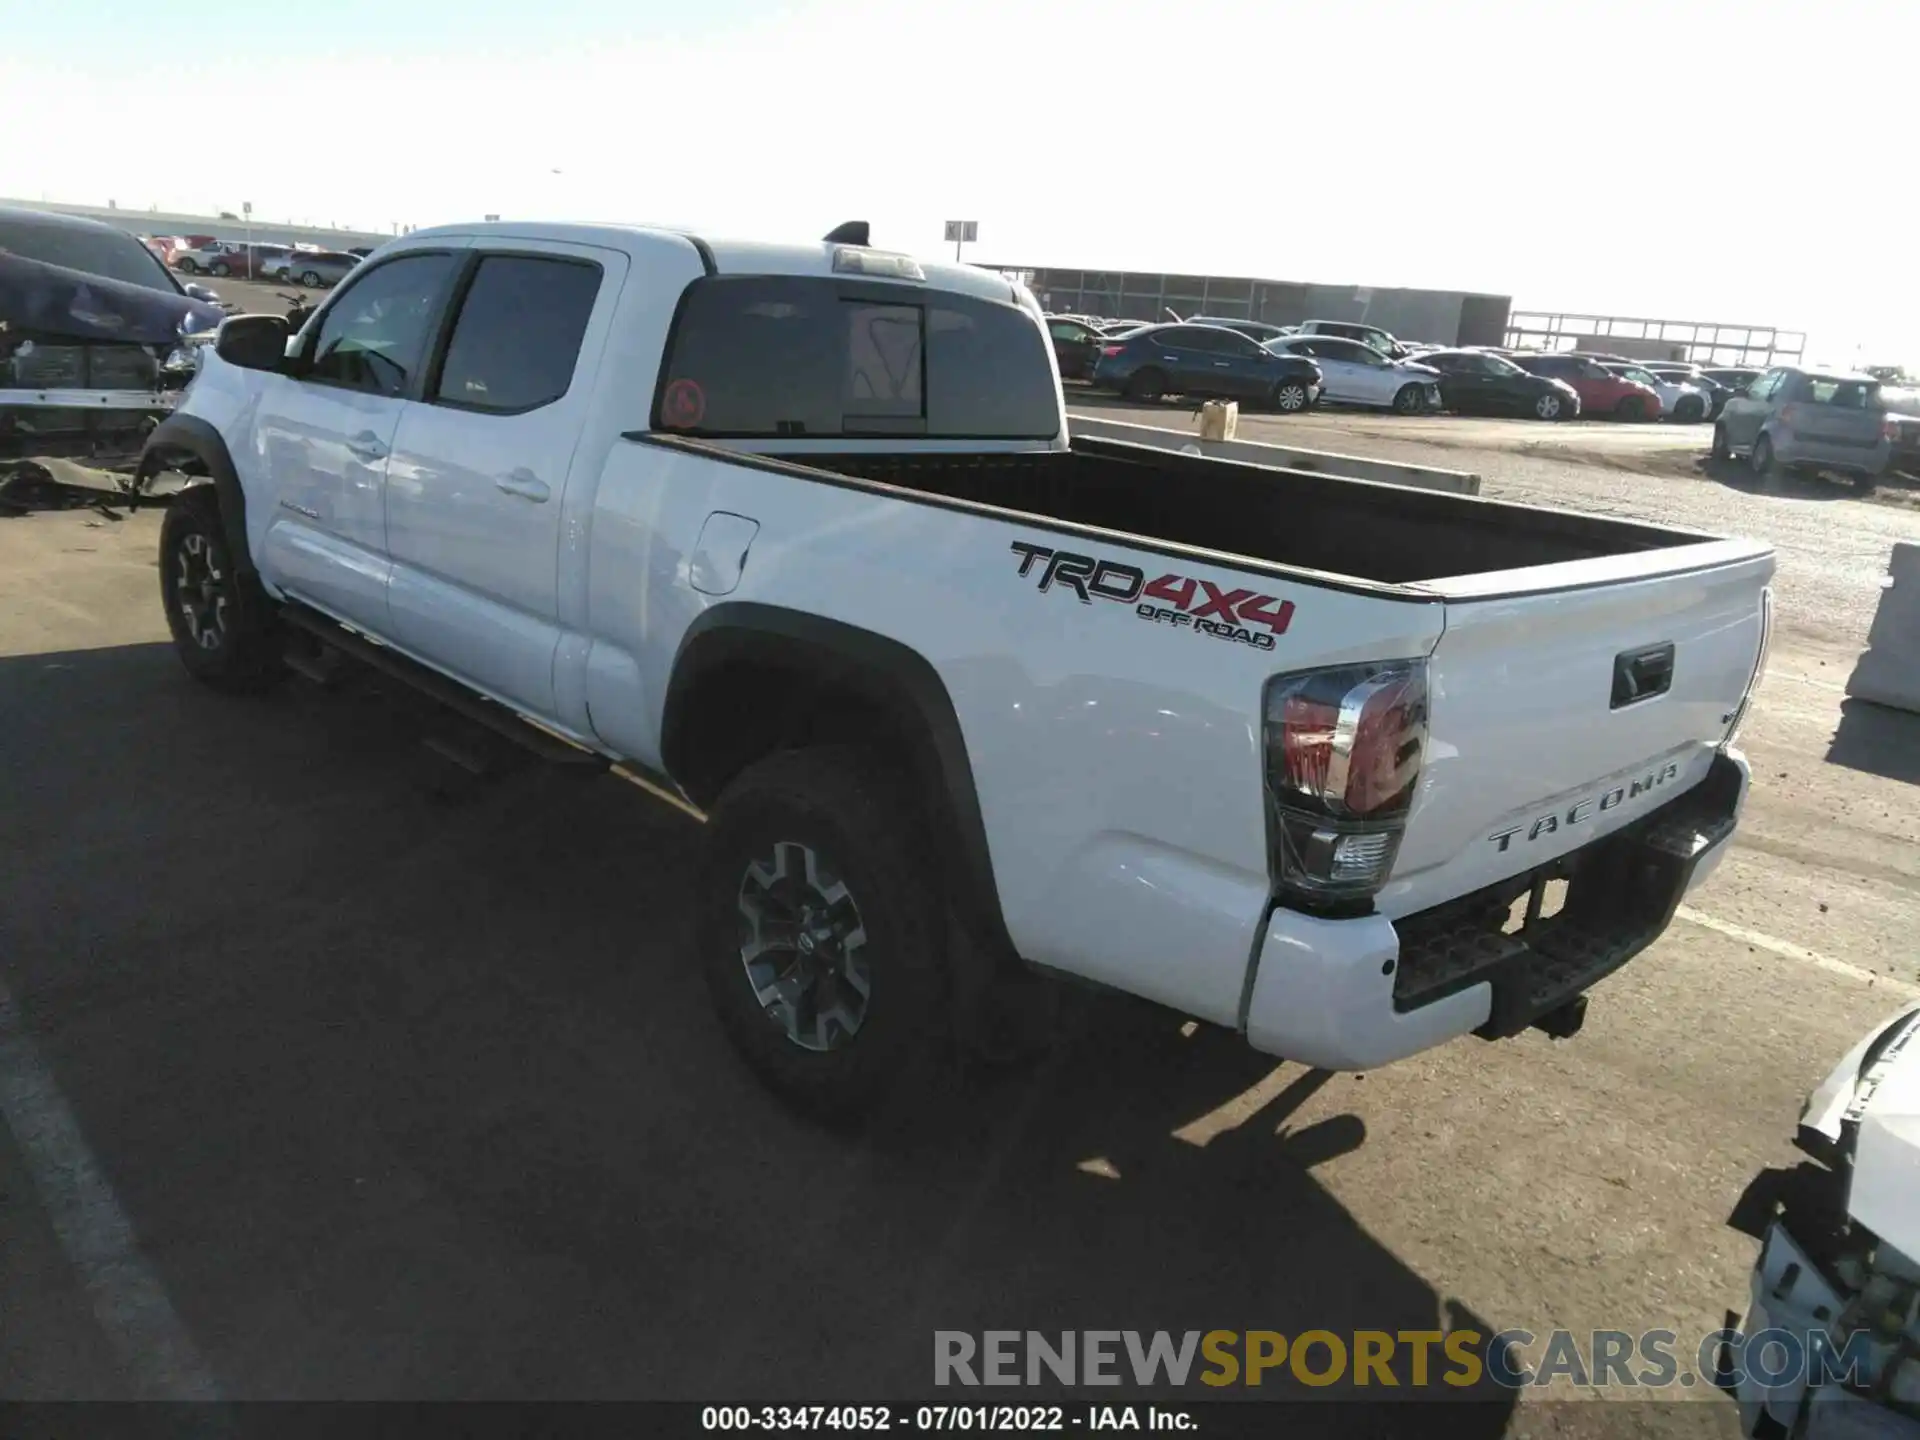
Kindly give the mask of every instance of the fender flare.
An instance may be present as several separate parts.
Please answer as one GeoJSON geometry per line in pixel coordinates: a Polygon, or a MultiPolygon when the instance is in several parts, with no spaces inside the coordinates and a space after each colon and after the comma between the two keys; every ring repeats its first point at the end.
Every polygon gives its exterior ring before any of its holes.
{"type": "Polygon", "coordinates": [[[963,925],[978,921],[978,939],[1017,955],[1005,925],[969,754],[950,694],[933,664],[909,646],[869,630],[806,612],[756,602],[728,601],[709,606],[687,629],[677,650],[667,690],[661,729],[661,761],[668,775],[677,779],[691,770],[684,760],[697,743],[688,702],[703,676],[755,651],[772,658],[797,651],[825,652],[836,663],[835,672],[884,709],[907,737],[915,783],[940,812],[932,816],[948,872],[960,880],[954,897],[963,925]]]}
{"type": "Polygon", "coordinates": [[[204,420],[194,416],[172,415],[161,421],[146,441],[134,477],[134,489],[139,492],[163,469],[176,467],[183,459],[199,466],[215,489],[228,549],[238,569],[248,575],[257,575],[247,538],[245,494],[225,441],[217,429],[204,420]]]}

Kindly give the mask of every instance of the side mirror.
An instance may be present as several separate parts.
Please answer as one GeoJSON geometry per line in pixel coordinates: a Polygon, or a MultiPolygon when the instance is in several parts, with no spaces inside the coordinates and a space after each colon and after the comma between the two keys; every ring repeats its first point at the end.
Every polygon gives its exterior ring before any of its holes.
{"type": "Polygon", "coordinates": [[[291,333],[287,321],[280,316],[244,315],[232,317],[222,323],[215,341],[215,351],[223,361],[241,368],[276,373],[283,368],[287,343],[291,333]]]}

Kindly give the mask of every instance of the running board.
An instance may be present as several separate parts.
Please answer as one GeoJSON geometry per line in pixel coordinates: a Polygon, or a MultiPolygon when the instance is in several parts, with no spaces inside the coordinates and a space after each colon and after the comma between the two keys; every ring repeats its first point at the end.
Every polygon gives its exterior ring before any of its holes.
{"type": "Polygon", "coordinates": [[[292,602],[281,608],[282,620],[335,650],[404,683],[434,701],[551,763],[609,769],[610,760],[514,713],[510,709],[479,696],[458,683],[384,645],[374,642],[318,611],[292,602]]]}

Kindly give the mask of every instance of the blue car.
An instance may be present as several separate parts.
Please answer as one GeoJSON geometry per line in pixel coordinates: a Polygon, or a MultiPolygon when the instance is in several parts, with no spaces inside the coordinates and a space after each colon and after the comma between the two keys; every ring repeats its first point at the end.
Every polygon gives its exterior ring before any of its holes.
{"type": "Polygon", "coordinates": [[[1276,354],[1242,333],[1221,326],[1186,323],[1153,325],[1114,339],[1103,347],[1092,376],[1092,387],[1149,402],[1168,394],[1228,399],[1285,412],[1300,412],[1314,405],[1321,394],[1322,376],[1318,366],[1304,357],[1276,354]]]}

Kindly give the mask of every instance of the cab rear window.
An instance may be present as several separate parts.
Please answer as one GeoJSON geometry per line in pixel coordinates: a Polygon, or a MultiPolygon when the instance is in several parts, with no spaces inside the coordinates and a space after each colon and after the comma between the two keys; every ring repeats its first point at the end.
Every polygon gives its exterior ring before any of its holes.
{"type": "Polygon", "coordinates": [[[1059,428],[1050,341],[1025,311],[1013,305],[904,285],[810,277],[718,276],[695,281],[684,297],[670,338],[653,415],[655,429],[718,438],[910,436],[933,439],[1053,439],[1059,428]]]}

